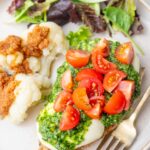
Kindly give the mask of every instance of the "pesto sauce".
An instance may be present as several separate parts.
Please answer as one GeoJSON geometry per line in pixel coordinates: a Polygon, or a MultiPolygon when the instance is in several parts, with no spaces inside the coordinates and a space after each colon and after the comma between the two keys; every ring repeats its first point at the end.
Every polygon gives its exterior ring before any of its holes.
{"type": "MultiPolygon", "coordinates": [[[[116,48],[121,44],[117,42],[111,42],[110,47],[111,51],[110,49],[110,54],[108,58],[108,60],[116,64],[119,70],[121,70],[128,74],[127,79],[129,80],[133,80],[135,83],[135,90],[132,97],[132,101],[136,99],[140,94],[141,90],[140,80],[140,76],[138,72],[136,71],[132,65],[128,65],[120,63],[115,57],[115,52],[116,48]]],[[[129,112],[130,111],[123,111],[122,113],[113,115],[103,114],[102,117],[102,123],[103,123],[105,127],[107,127],[117,124],[119,124],[123,119],[129,112]]],[[[107,92],[105,92],[106,101],[107,99],[108,101],[111,96],[111,94],[107,92]]]]}
{"type": "MultiPolygon", "coordinates": [[[[63,113],[57,113],[55,112],[51,114],[52,113],[48,113],[54,107],[50,108],[49,109],[49,105],[54,102],[57,96],[62,89],[61,86],[61,79],[64,72],[68,69],[70,69],[73,77],[75,77],[79,70],[74,68],[71,66],[66,62],[64,62],[62,66],[60,66],[57,70],[57,78],[53,86],[51,93],[48,98],[49,100],[47,105],[37,118],[39,126],[39,132],[41,133],[43,140],[54,146],[56,149],[61,150],[74,150],[76,146],[80,144],[84,139],[84,137],[88,130],[88,128],[91,124],[92,122],[90,118],[81,111],[80,112],[80,123],[77,127],[72,130],[64,131],[60,131],[59,128],[60,121],[62,114],[63,113]]],[[[86,67],[90,66],[90,64],[86,66],[86,67]]]]}
{"type": "MultiPolygon", "coordinates": [[[[59,130],[59,125],[62,114],[63,113],[57,113],[49,114],[48,111],[48,106],[50,103],[54,103],[55,100],[60,91],[62,90],[61,85],[61,79],[64,72],[68,69],[70,69],[72,74],[73,78],[76,76],[79,71],[85,68],[91,68],[93,67],[91,62],[86,66],[80,69],[76,69],[70,65],[66,62],[64,62],[63,65],[58,68],[57,73],[57,77],[56,81],[53,86],[51,93],[48,98],[48,103],[46,107],[40,114],[38,118],[39,128],[39,132],[40,132],[42,136],[44,141],[46,141],[55,147],[59,150],[74,150],[77,145],[81,143],[84,139],[84,137],[91,123],[91,119],[85,115],[82,111],[80,112],[81,116],[80,124],[75,128],[72,130],[67,131],[63,132],[59,130]]],[[[127,79],[136,81],[135,82],[135,86],[136,86],[132,99],[133,100],[140,95],[140,77],[138,73],[137,73],[132,65],[126,65],[119,62],[114,56],[115,50],[120,44],[117,42],[111,42],[110,47],[111,48],[110,53],[108,60],[116,64],[120,70],[121,70],[128,74],[128,75],[127,79]]],[[[105,127],[108,127],[117,124],[127,115],[128,111],[123,111],[122,113],[114,115],[103,114],[101,120],[105,127]]],[[[84,40],[78,43],[77,47],[82,50],[86,50],[91,51],[92,47],[101,39],[96,39],[94,40],[84,40]]],[[[111,96],[111,94],[105,91],[105,96],[108,101],[111,96]]],[[[76,88],[78,84],[74,79],[74,88],[76,88]]]]}
{"type": "Polygon", "coordinates": [[[80,112],[80,123],[77,127],[72,130],[64,131],[59,130],[59,126],[62,114],[63,113],[56,113],[50,114],[46,111],[40,114],[42,115],[38,117],[39,128],[39,132],[41,133],[43,140],[49,143],[55,147],[56,149],[61,150],[74,150],[76,146],[77,145],[81,143],[84,139],[84,137],[87,131],[88,131],[88,127],[89,127],[91,123],[91,119],[88,117],[82,112],[80,112]]]}

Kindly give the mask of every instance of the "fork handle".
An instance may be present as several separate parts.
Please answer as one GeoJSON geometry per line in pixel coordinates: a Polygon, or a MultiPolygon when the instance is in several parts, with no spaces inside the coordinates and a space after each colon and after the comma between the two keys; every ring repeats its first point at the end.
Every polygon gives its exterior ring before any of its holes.
{"type": "Polygon", "coordinates": [[[141,100],[137,107],[133,113],[130,117],[129,119],[132,120],[133,124],[140,111],[142,107],[148,98],[149,98],[150,94],[150,86],[149,86],[141,100]]]}

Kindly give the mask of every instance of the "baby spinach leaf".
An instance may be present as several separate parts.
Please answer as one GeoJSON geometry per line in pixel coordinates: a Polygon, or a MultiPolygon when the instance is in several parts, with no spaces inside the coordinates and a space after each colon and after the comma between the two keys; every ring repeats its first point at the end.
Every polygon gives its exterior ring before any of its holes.
{"type": "Polygon", "coordinates": [[[124,33],[128,34],[130,28],[132,24],[132,20],[130,16],[127,12],[120,8],[109,6],[111,7],[107,7],[104,11],[104,14],[106,18],[107,19],[111,22],[116,29],[123,32],[124,33]]]}

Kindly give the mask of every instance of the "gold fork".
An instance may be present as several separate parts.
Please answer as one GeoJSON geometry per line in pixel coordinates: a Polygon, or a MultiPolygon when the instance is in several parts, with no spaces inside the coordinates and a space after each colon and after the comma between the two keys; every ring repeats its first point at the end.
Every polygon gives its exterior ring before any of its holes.
{"type": "Polygon", "coordinates": [[[150,86],[149,86],[141,100],[135,110],[132,114],[129,119],[123,121],[116,129],[116,130],[113,131],[111,135],[109,135],[109,137],[105,142],[104,144],[100,144],[98,148],[96,149],[99,150],[112,150],[116,149],[118,150],[122,150],[130,146],[131,146],[131,145],[135,139],[137,134],[136,130],[134,126],[135,119],[136,119],[143,105],[146,101],[150,95],[150,86]]]}

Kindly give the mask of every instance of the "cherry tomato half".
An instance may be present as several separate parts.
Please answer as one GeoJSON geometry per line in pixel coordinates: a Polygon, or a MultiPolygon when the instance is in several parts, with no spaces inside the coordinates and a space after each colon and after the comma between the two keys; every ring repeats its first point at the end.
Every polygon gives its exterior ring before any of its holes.
{"type": "Polygon", "coordinates": [[[95,119],[99,119],[101,116],[102,110],[101,105],[98,101],[96,104],[94,104],[90,110],[84,111],[90,118],[95,119]]]}
{"type": "Polygon", "coordinates": [[[80,81],[84,79],[92,78],[96,78],[100,80],[101,82],[103,79],[103,78],[102,74],[101,74],[93,69],[84,69],[82,70],[77,74],[76,79],[78,81],[80,81]]]}
{"type": "Polygon", "coordinates": [[[105,74],[109,72],[111,70],[113,70],[117,68],[118,67],[114,64],[110,62],[104,58],[103,58],[99,52],[100,51],[93,51],[92,56],[92,63],[95,70],[103,74],[105,74]]]}
{"type": "Polygon", "coordinates": [[[103,84],[104,89],[110,93],[117,87],[121,80],[125,78],[127,75],[123,72],[119,70],[113,70],[109,72],[105,75],[104,79],[103,84]]]}
{"type": "Polygon", "coordinates": [[[65,110],[63,109],[65,109],[67,104],[70,103],[68,104],[73,103],[72,98],[72,94],[70,94],[70,93],[66,91],[62,91],[57,97],[54,104],[54,110],[57,112],[61,112],[65,110]]]}
{"type": "Polygon", "coordinates": [[[64,112],[63,113],[60,123],[60,127],[59,127],[61,131],[66,131],[72,129],[78,125],[80,120],[80,114],[78,110],[71,105],[67,105],[67,106],[64,112]]]}
{"type": "Polygon", "coordinates": [[[68,50],[66,54],[66,59],[68,63],[72,65],[72,66],[76,68],[80,68],[86,65],[88,64],[86,63],[88,63],[90,58],[90,54],[87,52],[79,50],[68,50]]]}
{"type": "Polygon", "coordinates": [[[125,110],[128,110],[130,106],[131,100],[132,95],[135,89],[135,85],[134,81],[128,80],[123,80],[125,81],[121,81],[118,86],[117,89],[118,90],[122,91],[126,99],[126,103],[125,110]]]}
{"type": "Polygon", "coordinates": [[[94,96],[99,96],[103,95],[104,91],[104,89],[102,83],[99,79],[93,78],[89,78],[87,79],[81,80],[79,83],[78,87],[86,88],[86,91],[89,98],[93,97],[94,96]]]}
{"type": "Polygon", "coordinates": [[[113,115],[111,114],[116,114],[121,113],[124,109],[126,104],[126,100],[124,95],[121,91],[117,90],[112,96],[106,104],[104,108],[104,112],[106,112],[108,114],[113,115]]]}
{"type": "Polygon", "coordinates": [[[84,110],[90,110],[91,108],[91,106],[89,102],[89,99],[86,92],[86,88],[78,88],[74,90],[73,95],[73,101],[74,103],[79,109],[84,110]]]}
{"type": "Polygon", "coordinates": [[[105,98],[102,94],[101,96],[94,96],[90,98],[90,102],[91,106],[94,106],[97,102],[100,103],[102,108],[105,106],[105,98]]]}
{"type": "Polygon", "coordinates": [[[115,54],[115,55],[119,62],[120,61],[122,63],[127,64],[131,64],[134,57],[134,52],[131,42],[126,42],[128,43],[125,43],[119,46],[116,51],[115,54]]]}
{"type": "Polygon", "coordinates": [[[72,71],[68,70],[66,71],[65,71],[62,77],[61,84],[62,88],[67,91],[70,92],[72,91],[73,84],[72,75],[71,77],[71,72],[72,71]]]}
{"type": "Polygon", "coordinates": [[[95,46],[97,47],[94,47],[93,51],[98,51],[101,56],[106,57],[109,55],[110,48],[109,47],[109,41],[105,39],[101,39],[97,45],[95,46]]]}

